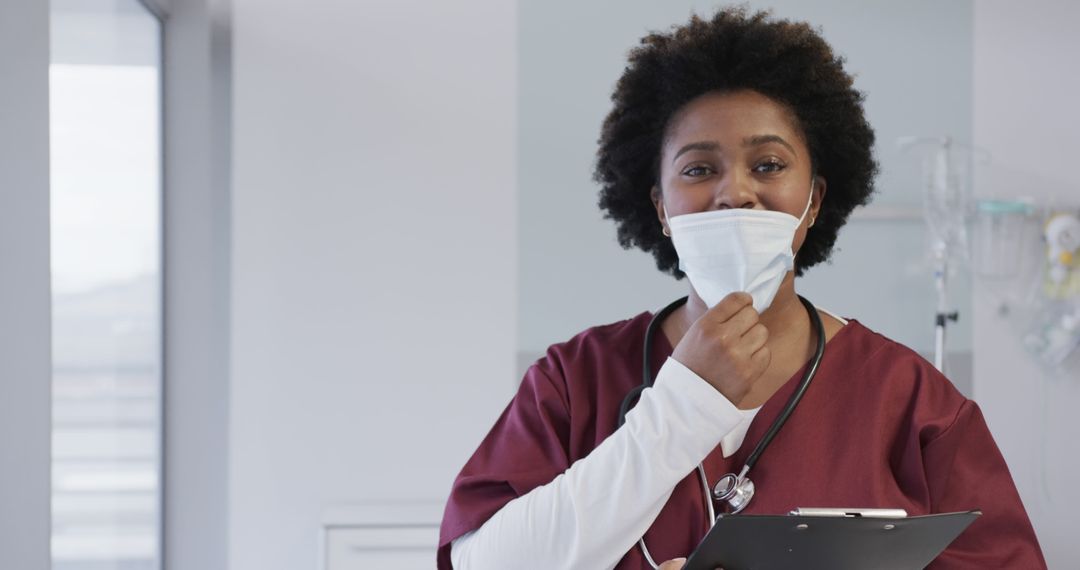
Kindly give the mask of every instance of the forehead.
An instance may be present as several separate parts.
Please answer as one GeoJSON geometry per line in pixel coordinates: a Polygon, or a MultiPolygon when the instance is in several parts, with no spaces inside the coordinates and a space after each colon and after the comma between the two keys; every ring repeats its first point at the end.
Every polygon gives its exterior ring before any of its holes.
{"type": "Polygon", "coordinates": [[[702,140],[736,144],[747,136],[772,134],[781,136],[793,145],[805,143],[793,112],[786,106],[756,91],[742,90],[731,92],[715,92],[702,95],[692,100],[676,112],[669,122],[664,139],[664,147],[702,140]]]}

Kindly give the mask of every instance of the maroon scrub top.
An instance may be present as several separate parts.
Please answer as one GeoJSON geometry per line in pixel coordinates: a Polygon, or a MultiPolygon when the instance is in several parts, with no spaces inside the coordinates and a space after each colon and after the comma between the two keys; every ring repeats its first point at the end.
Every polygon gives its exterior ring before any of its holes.
{"type": "MultiPolygon", "coordinates": [[[[904,508],[910,515],[975,510],[983,512],[928,568],[936,570],[964,568],[1002,568],[1033,569],[1046,567],[1038,542],[1005,463],[976,404],[962,395],[941,373],[916,353],[852,320],[828,342],[819,370],[801,402],[750,473],[757,491],[745,514],[785,514],[798,507],[904,508]]],[[[454,482],[441,526],[437,568],[450,570],[450,541],[478,528],[509,501],[549,482],[591,451],[614,431],[621,400],[642,381],[643,339],[652,314],[645,312],[631,319],[586,330],[565,343],[554,345],[526,373],[519,390],[454,482]]],[[[680,482],[644,537],[657,562],[689,555],[709,529],[698,476],[692,471],[680,482]]],[[[737,472],[793,392],[805,372],[801,369],[764,404],[751,424],[741,447],[726,460],[719,445],[703,461],[712,486],[723,473],[737,472]]],[[[673,349],[664,334],[656,335],[649,355],[654,376],[673,349]]],[[[627,552],[616,569],[650,568],[637,545],[627,552]]]]}

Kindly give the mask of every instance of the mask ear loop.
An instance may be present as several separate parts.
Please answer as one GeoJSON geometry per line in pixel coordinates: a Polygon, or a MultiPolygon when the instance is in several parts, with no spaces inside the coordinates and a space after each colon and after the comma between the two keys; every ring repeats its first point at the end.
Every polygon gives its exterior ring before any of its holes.
{"type": "MultiPolygon", "coordinates": [[[[802,215],[800,216],[798,225],[801,225],[805,217],[808,213],[813,200],[814,190],[816,183],[816,175],[814,175],[811,182],[810,191],[807,204],[802,215]]],[[[811,219],[808,228],[812,227],[814,225],[815,219],[811,219]]],[[[796,258],[798,252],[793,252],[792,259],[796,258]]]]}
{"type": "MultiPolygon", "coordinates": [[[[816,177],[812,179],[808,200],[805,208],[802,214],[799,219],[799,225],[801,225],[809,211],[813,198],[814,190],[816,182],[816,177]]],[[[811,221],[810,226],[813,226],[813,221],[811,221]]]]}

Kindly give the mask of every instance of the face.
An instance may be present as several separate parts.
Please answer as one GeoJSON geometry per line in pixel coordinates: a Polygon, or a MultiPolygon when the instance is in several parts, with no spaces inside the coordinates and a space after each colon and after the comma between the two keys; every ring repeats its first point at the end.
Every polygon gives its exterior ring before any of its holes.
{"type": "MultiPolygon", "coordinates": [[[[730,208],[743,208],[781,211],[800,218],[810,197],[812,177],[810,155],[802,134],[786,107],[755,91],[738,91],[729,93],[710,93],[693,100],[676,113],[668,127],[661,153],[659,188],[653,188],[653,201],[664,229],[668,231],[667,218],[683,214],[730,208]]],[[[796,234],[792,247],[797,252],[804,240],[808,228],[816,218],[826,187],[824,178],[815,177],[811,206],[796,234]]]]}

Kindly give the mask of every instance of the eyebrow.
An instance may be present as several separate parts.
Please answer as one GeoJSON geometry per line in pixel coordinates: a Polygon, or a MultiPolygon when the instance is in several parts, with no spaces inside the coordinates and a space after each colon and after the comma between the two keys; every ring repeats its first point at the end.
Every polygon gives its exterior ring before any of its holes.
{"type": "Polygon", "coordinates": [[[798,154],[792,146],[780,136],[773,134],[767,135],[756,135],[748,137],[743,140],[743,147],[754,146],[761,146],[770,143],[778,143],[785,147],[791,152],[797,156],[798,154]]]}
{"type": "Polygon", "coordinates": [[[688,144],[679,149],[672,159],[673,163],[678,157],[687,152],[695,150],[710,151],[714,151],[718,150],[720,146],[717,142],[709,141],[701,141],[688,144]]]}
{"type": "MultiPolygon", "coordinates": [[[[785,147],[791,152],[797,156],[798,154],[792,146],[780,136],[773,134],[766,135],[755,135],[744,138],[741,144],[745,147],[753,147],[760,146],[771,143],[778,143],[785,147]]],[[[687,144],[678,150],[672,159],[673,162],[684,153],[695,150],[710,151],[714,151],[719,150],[720,146],[716,141],[700,141],[687,144]]]]}

